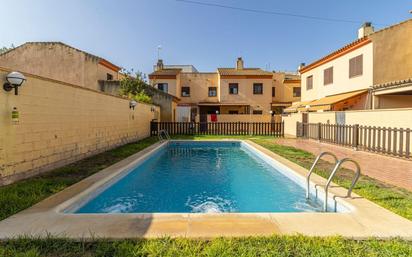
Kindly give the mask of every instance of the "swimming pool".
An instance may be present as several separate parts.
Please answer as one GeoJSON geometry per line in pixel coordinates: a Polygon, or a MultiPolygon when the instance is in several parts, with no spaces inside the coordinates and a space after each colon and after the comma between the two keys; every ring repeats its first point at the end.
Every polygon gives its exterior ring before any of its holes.
{"type": "Polygon", "coordinates": [[[70,211],[76,213],[211,213],[228,212],[232,213],[283,212],[312,212],[321,211],[321,201],[306,200],[302,179],[290,174],[276,166],[245,143],[238,141],[201,142],[191,141],[172,141],[152,154],[139,164],[112,180],[83,201],[70,211]]]}

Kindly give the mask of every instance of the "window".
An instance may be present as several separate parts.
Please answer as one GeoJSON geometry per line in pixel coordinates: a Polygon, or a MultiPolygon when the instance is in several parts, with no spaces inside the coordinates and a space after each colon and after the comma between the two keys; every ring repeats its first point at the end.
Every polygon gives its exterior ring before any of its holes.
{"type": "Polygon", "coordinates": [[[168,83],[158,83],[157,86],[158,89],[162,91],[167,93],[168,91],[168,83]]]}
{"type": "Polygon", "coordinates": [[[301,88],[299,87],[293,87],[293,97],[301,97],[301,88]]]}
{"type": "Polygon", "coordinates": [[[273,87],[272,88],[272,97],[275,97],[276,95],[276,90],[275,89],[277,88],[273,87]]]}
{"type": "Polygon", "coordinates": [[[363,73],[363,55],[359,55],[349,60],[349,78],[350,78],[362,75],[363,73]]]}
{"type": "Polygon", "coordinates": [[[254,83],[253,86],[253,94],[263,94],[263,84],[261,83],[254,83]]]}
{"type": "Polygon", "coordinates": [[[332,84],[333,82],[333,67],[331,67],[324,70],[324,85],[332,84]]]}
{"type": "Polygon", "coordinates": [[[230,83],[229,86],[229,94],[238,94],[238,83],[230,83]]]}
{"type": "Polygon", "coordinates": [[[253,114],[263,114],[263,111],[261,110],[253,110],[253,114]]]}
{"type": "Polygon", "coordinates": [[[113,75],[108,73],[107,74],[107,79],[108,81],[113,80],[113,75]]]}
{"type": "Polygon", "coordinates": [[[208,96],[211,97],[216,97],[217,95],[217,87],[209,87],[208,90],[208,96]]]}
{"type": "Polygon", "coordinates": [[[238,111],[236,110],[229,110],[229,114],[238,114],[238,111]]]}
{"type": "Polygon", "coordinates": [[[190,95],[190,87],[182,87],[181,92],[181,96],[184,97],[189,97],[190,95]]]}
{"type": "Polygon", "coordinates": [[[313,88],[313,75],[306,77],[306,89],[309,90],[313,88]]]}

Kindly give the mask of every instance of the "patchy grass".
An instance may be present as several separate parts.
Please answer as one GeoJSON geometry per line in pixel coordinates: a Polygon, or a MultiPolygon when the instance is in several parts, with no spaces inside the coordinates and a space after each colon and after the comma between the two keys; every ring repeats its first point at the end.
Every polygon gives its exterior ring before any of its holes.
{"type": "MultiPolygon", "coordinates": [[[[401,188],[384,183],[370,177],[363,175],[362,174],[354,189],[355,192],[363,197],[372,201],[412,221],[412,192],[401,188]]],[[[276,144],[276,140],[251,139],[256,143],[281,156],[309,170],[316,157],[311,153],[292,147],[276,144]]],[[[342,186],[347,188],[350,186],[353,175],[353,171],[345,169],[348,172],[340,172],[335,175],[334,182],[342,186]]],[[[331,163],[321,160],[315,169],[315,173],[323,177],[328,178],[331,171],[331,163]]]]}
{"type": "Polygon", "coordinates": [[[241,256],[300,256],[304,257],[317,256],[357,256],[361,257],[376,256],[412,256],[412,243],[396,239],[384,241],[380,241],[373,239],[362,241],[351,240],[338,237],[321,238],[317,237],[293,236],[274,236],[269,237],[225,238],[220,238],[209,240],[171,239],[167,238],[146,240],[132,240],[112,241],[77,242],[65,239],[18,239],[0,243],[0,255],[5,257],[24,256],[36,257],[45,256],[49,257],[110,256],[126,257],[131,256],[159,256],[163,257],[186,256],[198,257],[203,256],[211,257],[216,256],[236,257],[241,256]]]}
{"type": "Polygon", "coordinates": [[[137,142],[125,145],[96,155],[79,161],[74,163],[31,178],[14,183],[6,186],[0,187],[0,220],[4,219],[16,213],[29,207],[51,195],[58,192],[71,185],[109,166],[149,146],[158,141],[154,138],[148,138],[137,142]]]}

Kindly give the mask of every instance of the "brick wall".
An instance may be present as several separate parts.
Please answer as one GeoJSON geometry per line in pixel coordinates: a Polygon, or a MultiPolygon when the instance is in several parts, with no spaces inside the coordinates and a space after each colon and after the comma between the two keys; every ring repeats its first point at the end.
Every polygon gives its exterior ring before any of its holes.
{"type": "MultiPolygon", "coordinates": [[[[67,83],[32,75],[26,74],[27,80],[19,91],[19,95],[15,96],[13,92],[0,91],[0,184],[4,184],[61,166],[114,147],[146,137],[150,135],[150,121],[159,116],[160,109],[156,106],[139,103],[134,110],[130,110],[128,100],[67,83]],[[20,114],[20,118],[17,124],[12,123],[11,114],[13,107],[17,108],[20,114]]],[[[0,84],[4,83],[9,70],[0,67],[0,84]]]]}

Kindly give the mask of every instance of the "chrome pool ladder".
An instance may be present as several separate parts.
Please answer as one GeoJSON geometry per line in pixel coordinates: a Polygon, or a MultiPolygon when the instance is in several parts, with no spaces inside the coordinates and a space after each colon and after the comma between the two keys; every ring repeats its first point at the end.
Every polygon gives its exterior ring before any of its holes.
{"type": "Polygon", "coordinates": [[[324,206],[323,210],[327,213],[328,203],[328,190],[331,182],[333,178],[342,164],[345,162],[351,162],[356,165],[356,170],[355,175],[352,181],[351,185],[348,190],[346,198],[347,197],[351,197],[351,193],[353,189],[361,174],[361,170],[360,166],[358,162],[350,158],[345,158],[343,159],[342,159],[336,164],[334,169],[329,177],[325,187],[325,195],[324,206]]]}
{"type": "MultiPolygon", "coordinates": [[[[323,156],[328,155],[332,156],[333,157],[335,161],[335,165],[328,179],[324,189],[325,191],[325,197],[324,201],[323,210],[325,212],[327,212],[328,208],[328,191],[333,178],[343,163],[347,162],[351,162],[356,165],[356,170],[355,175],[349,188],[346,197],[351,197],[351,193],[361,174],[361,170],[360,166],[358,162],[350,158],[344,158],[340,160],[332,153],[330,152],[322,152],[322,153],[318,155],[313,164],[306,178],[307,185],[306,192],[306,198],[309,199],[310,195],[310,177],[312,174],[316,165],[323,156]]],[[[316,196],[317,198],[317,186],[320,186],[315,184],[316,196]]]]}
{"type": "MultiPolygon", "coordinates": [[[[313,172],[315,167],[320,160],[323,156],[328,155],[333,157],[335,161],[335,167],[338,162],[338,159],[335,154],[334,154],[330,152],[323,152],[319,154],[312,165],[308,174],[306,178],[306,199],[309,199],[310,195],[310,176],[311,176],[313,172]]],[[[316,195],[317,197],[317,191],[316,186],[318,185],[315,185],[316,195]]]]}
{"type": "Polygon", "coordinates": [[[168,131],[163,129],[164,130],[159,130],[158,135],[159,141],[162,142],[166,140],[170,140],[171,139],[169,134],[168,131]]]}

